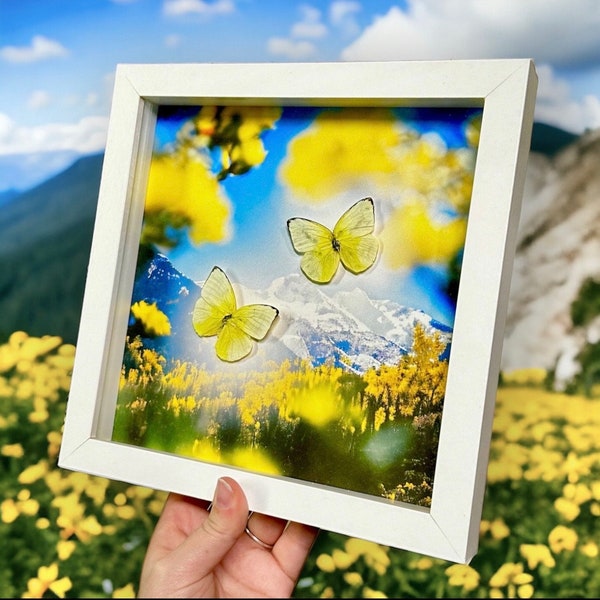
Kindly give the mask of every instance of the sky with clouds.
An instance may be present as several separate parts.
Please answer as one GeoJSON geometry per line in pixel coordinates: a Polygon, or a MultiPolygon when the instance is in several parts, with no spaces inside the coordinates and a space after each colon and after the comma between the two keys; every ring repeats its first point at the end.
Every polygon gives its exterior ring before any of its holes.
{"type": "Polygon", "coordinates": [[[118,63],[340,61],[502,58],[534,58],[539,78],[536,120],[576,133],[600,127],[600,4],[597,0],[460,0],[315,0],[290,1],[272,0],[42,0],[0,0],[0,192],[9,188],[26,189],[63,168],[79,156],[104,150],[115,68],[118,63]]]}

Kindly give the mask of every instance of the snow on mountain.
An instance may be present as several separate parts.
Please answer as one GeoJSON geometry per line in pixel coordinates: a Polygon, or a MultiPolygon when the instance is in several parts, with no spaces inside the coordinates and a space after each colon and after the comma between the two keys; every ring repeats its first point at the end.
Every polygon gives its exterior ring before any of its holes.
{"type": "Polygon", "coordinates": [[[175,269],[165,256],[158,254],[150,259],[140,270],[134,286],[133,302],[142,299],[155,303],[169,317],[172,327],[172,336],[147,340],[148,344],[160,351],[165,356],[204,363],[208,367],[240,368],[249,369],[259,365],[266,359],[281,360],[298,358],[310,360],[314,366],[330,361],[354,372],[360,373],[371,367],[395,363],[411,349],[414,326],[419,323],[432,333],[438,331],[449,344],[452,332],[421,311],[404,307],[390,300],[372,300],[365,291],[358,288],[350,292],[326,293],[327,288],[315,285],[298,273],[274,280],[268,288],[263,290],[251,290],[234,284],[240,305],[257,302],[269,304],[278,308],[279,316],[265,340],[257,343],[255,355],[241,361],[239,365],[222,365],[214,355],[214,338],[199,338],[192,329],[191,318],[193,306],[200,294],[201,287],[175,269]]]}

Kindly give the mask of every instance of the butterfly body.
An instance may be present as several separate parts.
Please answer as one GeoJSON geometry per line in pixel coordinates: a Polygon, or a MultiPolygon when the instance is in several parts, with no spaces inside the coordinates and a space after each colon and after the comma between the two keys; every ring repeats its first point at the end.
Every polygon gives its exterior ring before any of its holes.
{"type": "Polygon", "coordinates": [[[278,314],[278,309],[272,306],[264,304],[250,304],[238,308],[233,288],[225,273],[218,267],[214,267],[202,288],[201,295],[194,307],[192,319],[194,329],[199,336],[204,337],[217,336],[215,347],[216,354],[222,361],[235,362],[247,356],[252,350],[254,341],[260,341],[265,337],[278,314]]]}
{"type": "Polygon", "coordinates": [[[379,244],[374,234],[374,206],[371,198],[364,198],[353,205],[340,217],[332,230],[314,220],[298,217],[287,220],[288,231],[295,251],[302,255],[300,268],[308,278],[317,283],[328,283],[333,278],[341,262],[345,269],[355,274],[362,273],[372,266],[378,254],[379,244]]]}

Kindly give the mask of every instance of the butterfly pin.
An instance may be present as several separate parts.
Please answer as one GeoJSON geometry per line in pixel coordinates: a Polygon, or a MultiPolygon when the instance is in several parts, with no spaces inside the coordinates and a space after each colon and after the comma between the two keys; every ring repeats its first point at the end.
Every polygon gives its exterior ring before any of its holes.
{"type": "Polygon", "coordinates": [[[288,219],[287,225],[294,250],[302,256],[300,266],[305,275],[311,280],[317,283],[328,283],[334,276],[341,262],[345,269],[355,274],[364,272],[375,263],[379,248],[378,239],[373,235],[374,227],[374,207],[373,200],[367,197],[357,202],[344,212],[335,225],[332,231],[324,225],[309,219],[297,217],[288,219]]]}
{"type": "Polygon", "coordinates": [[[229,362],[239,361],[250,353],[253,347],[253,340],[260,341],[265,337],[273,322],[279,313],[278,309],[272,306],[264,304],[251,304],[238,308],[233,288],[227,276],[219,267],[215,266],[206,280],[202,288],[200,297],[195,304],[192,316],[193,327],[197,334],[202,337],[217,336],[215,347],[216,354],[221,360],[229,362]]]}

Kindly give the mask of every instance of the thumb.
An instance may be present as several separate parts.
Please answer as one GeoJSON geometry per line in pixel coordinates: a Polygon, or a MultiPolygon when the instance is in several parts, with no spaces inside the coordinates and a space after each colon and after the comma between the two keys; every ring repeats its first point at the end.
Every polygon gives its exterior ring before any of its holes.
{"type": "Polygon", "coordinates": [[[207,518],[197,530],[186,540],[185,545],[194,549],[193,554],[196,558],[201,560],[201,570],[207,575],[218,564],[233,546],[244,530],[248,517],[248,504],[244,493],[241,487],[234,479],[227,477],[222,477],[217,482],[211,509],[207,518]]]}

